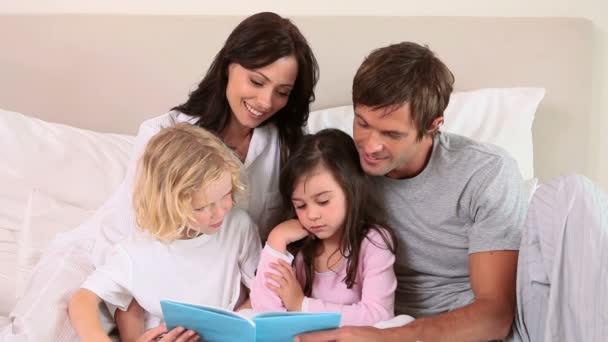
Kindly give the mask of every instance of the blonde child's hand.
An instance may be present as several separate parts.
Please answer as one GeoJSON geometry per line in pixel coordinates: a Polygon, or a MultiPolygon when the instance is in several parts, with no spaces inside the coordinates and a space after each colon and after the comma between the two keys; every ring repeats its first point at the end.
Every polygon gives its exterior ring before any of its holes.
{"type": "Polygon", "coordinates": [[[310,234],[301,224],[297,219],[292,219],[284,222],[276,226],[271,232],[266,242],[274,249],[280,252],[284,253],[288,244],[302,239],[310,235],[310,234]]]}
{"type": "Polygon", "coordinates": [[[268,288],[281,298],[283,304],[288,311],[301,311],[301,308],[304,296],[302,288],[295,275],[294,271],[290,265],[283,260],[278,260],[278,263],[271,264],[272,268],[280,274],[277,274],[269,272],[265,273],[266,277],[275,281],[280,285],[276,286],[266,281],[266,287],[268,288]]]}
{"type": "Polygon", "coordinates": [[[135,342],[192,342],[201,340],[199,335],[195,331],[191,330],[187,330],[182,327],[177,327],[168,332],[166,326],[167,325],[162,324],[155,328],[149,330],[145,332],[142,336],[138,338],[135,342]]]}

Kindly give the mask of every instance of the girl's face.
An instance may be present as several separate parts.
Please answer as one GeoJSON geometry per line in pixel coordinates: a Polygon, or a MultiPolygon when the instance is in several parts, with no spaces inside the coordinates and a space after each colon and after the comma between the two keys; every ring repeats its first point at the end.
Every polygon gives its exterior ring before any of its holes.
{"type": "Polygon", "coordinates": [[[222,225],[225,215],[233,207],[232,190],[232,181],[231,176],[228,172],[224,172],[218,180],[211,182],[192,194],[191,203],[195,220],[191,224],[190,228],[204,234],[213,234],[217,232],[222,225]]]}
{"type": "Polygon", "coordinates": [[[249,70],[236,63],[230,64],[228,68],[228,82],[226,90],[226,95],[233,117],[242,126],[253,129],[272,116],[286,105],[292,88],[297,78],[298,68],[297,59],[293,56],[289,56],[278,59],[271,64],[258,69],[249,70]]]}
{"type": "Polygon", "coordinates": [[[346,195],[331,173],[323,166],[319,166],[308,174],[301,177],[296,183],[292,196],[292,203],[299,220],[304,227],[320,239],[329,239],[337,241],[341,240],[346,214],[346,195]]]}

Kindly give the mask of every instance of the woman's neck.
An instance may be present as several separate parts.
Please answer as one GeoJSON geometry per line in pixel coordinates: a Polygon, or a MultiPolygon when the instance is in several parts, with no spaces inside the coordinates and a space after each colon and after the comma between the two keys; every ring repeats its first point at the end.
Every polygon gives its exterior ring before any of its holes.
{"type": "Polygon", "coordinates": [[[253,131],[253,129],[239,124],[236,120],[232,119],[227,126],[221,133],[224,143],[233,150],[234,150],[239,157],[244,163],[251,139],[253,131]]]}

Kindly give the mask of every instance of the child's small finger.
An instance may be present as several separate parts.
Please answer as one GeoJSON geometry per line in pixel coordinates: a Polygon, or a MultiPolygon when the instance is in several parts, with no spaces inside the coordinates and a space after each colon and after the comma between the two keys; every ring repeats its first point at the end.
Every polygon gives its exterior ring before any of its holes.
{"type": "Polygon", "coordinates": [[[279,259],[278,263],[282,265],[282,266],[290,268],[290,266],[285,260],[281,259],[279,259]]]}
{"type": "Polygon", "coordinates": [[[267,288],[276,293],[280,290],[280,287],[278,287],[274,285],[267,282],[266,281],[265,285],[267,288]]]}
{"type": "Polygon", "coordinates": [[[285,279],[282,275],[278,275],[271,273],[265,273],[265,276],[269,279],[271,279],[279,283],[281,283],[285,281],[285,279]]]}
{"type": "MultiPolygon", "coordinates": [[[[280,263],[275,263],[271,264],[272,267],[279,272],[284,275],[285,274],[291,272],[289,271],[290,267],[288,268],[284,266],[284,265],[279,262],[280,263]]],[[[282,261],[281,259],[280,261],[282,261]]]]}

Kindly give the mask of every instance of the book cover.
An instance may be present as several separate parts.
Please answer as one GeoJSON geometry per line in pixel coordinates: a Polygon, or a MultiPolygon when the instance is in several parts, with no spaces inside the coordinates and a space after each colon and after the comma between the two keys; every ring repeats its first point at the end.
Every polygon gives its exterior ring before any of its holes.
{"type": "Polygon", "coordinates": [[[341,315],[337,313],[274,312],[257,314],[251,317],[223,309],[200,305],[195,305],[163,300],[161,306],[165,322],[169,330],[179,326],[194,330],[198,333],[205,342],[253,342],[257,341],[270,342],[275,342],[293,341],[293,337],[302,333],[321,330],[334,329],[339,326],[341,315]]]}

